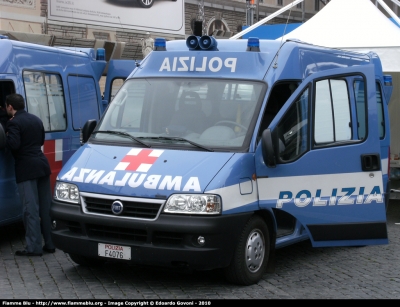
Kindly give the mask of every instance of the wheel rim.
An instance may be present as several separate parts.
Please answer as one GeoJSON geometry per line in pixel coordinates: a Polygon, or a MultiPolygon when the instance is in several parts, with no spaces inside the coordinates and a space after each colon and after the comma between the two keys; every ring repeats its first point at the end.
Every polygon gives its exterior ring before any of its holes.
{"type": "Polygon", "coordinates": [[[141,0],[143,4],[147,6],[151,4],[153,0],[141,0]]]}
{"type": "Polygon", "coordinates": [[[256,229],[249,234],[246,246],[246,265],[248,269],[252,274],[258,271],[262,265],[265,253],[265,241],[263,235],[261,231],[256,229]]]}

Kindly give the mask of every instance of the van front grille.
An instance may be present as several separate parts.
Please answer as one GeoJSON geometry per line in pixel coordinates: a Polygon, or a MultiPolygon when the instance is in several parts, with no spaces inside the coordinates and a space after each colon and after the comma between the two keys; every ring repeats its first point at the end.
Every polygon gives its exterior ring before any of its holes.
{"type": "Polygon", "coordinates": [[[130,201],[122,200],[121,202],[123,205],[123,210],[121,214],[117,215],[114,214],[111,209],[112,205],[115,200],[111,199],[92,197],[85,196],[87,197],[83,197],[84,203],[84,210],[88,213],[93,213],[109,215],[121,217],[126,217],[146,219],[155,219],[160,209],[162,204],[160,202],[156,203],[149,202],[135,201],[130,201]]]}

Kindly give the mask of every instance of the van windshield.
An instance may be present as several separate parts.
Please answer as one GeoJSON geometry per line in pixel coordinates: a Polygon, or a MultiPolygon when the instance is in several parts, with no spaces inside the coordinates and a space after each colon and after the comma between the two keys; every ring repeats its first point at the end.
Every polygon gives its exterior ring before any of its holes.
{"type": "Polygon", "coordinates": [[[266,87],[265,83],[252,81],[212,79],[148,78],[146,79],[131,79],[126,81],[110,104],[100,123],[95,130],[99,132],[92,135],[92,141],[97,142],[129,143],[130,146],[140,146],[140,142],[133,142],[132,138],[126,137],[128,134],[152,147],[165,147],[166,145],[191,147],[195,144],[208,149],[247,150],[266,87]],[[125,133],[125,137],[119,133],[107,133],[107,131],[116,131],[125,133]]]}

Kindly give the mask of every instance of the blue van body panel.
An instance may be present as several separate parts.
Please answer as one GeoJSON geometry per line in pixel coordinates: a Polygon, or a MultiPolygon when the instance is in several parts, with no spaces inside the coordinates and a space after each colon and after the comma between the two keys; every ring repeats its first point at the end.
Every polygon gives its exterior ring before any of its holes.
{"type": "MultiPolygon", "coordinates": [[[[85,119],[93,118],[98,120],[103,112],[99,81],[107,64],[105,60],[96,60],[96,50],[92,48],[80,48],[50,47],[6,39],[0,39],[1,56],[0,61],[0,82],[13,83],[13,92],[20,94],[27,100],[24,75],[26,71],[60,76],[61,83],[60,85],[64,98],[65,113],[60,116],[66,119],[66,129],[46,131],[45,142],[43,149],[52,169],[51,182],[53,188],[57,174],[62,167],[80,146],[80,133],[79,128],[73,128],[73,114],[71,104],[76,104],[81,100],[85,99],[85,91],[77,93],[73,90],[79,90],[79,84],[69,84],[68,77],[76,78],[83,77],[93,81],[94,86],[91,91],[96,93],[96,97],[90,97],[96,100],[95,112],[87,111],[83,105],[78,115],[85,119]]],[[[1,183],[0,187],[3,191],[0,195],[0,226],[20,220],[22,216],[22,207],[14,175],[14,165],[11,154],[6,150],[0,150],[1,171],[0,176],[1,183]]],[[[125,78],[130,73],[126,72],[118,75],[125,78]]],[[[7,93],[1,92],[3,102],[7,93]]],[[[118,69],[112,69],[115,74],[118,69]]],[[[31,111],[27,105],[27,112],[31,111]]],[[[74,125],[78,126],[77,119],[74,125]]]]}
{"type": "Polygon", "coordinates": [[[250,153],[235,153],[231,159],[226,164],[215,176],[215,177],[210,183],[207,188],[207,193],[214,193],[221,196],[223,203],[223,210],[222,214],[232,214],[255,211],[259,210],[258,195],[257,186],[255,176],[254,154],[250,153]]]}
{"type": "Polygon", "coordinates": [[[253,235],[268,234],[268,252],[308,239],[314,247],[387,244],[386,207],[388,200],[388,168],[390,141],[387,101],[390,97],[391,85],[385,84],[379,59],[374,53],[365,54],[321,47],[295,41],[284,42],[259,40],[259,51],[247,51],[247,40],[219,40],[216,48],[189,50],[185,40],[167,42],[165,51],[153,51],[135,67],[122,88],[108,108],[91,137],[65,164],[58,177],[59,184],[78,189],[81,198],[72,200],[54,197],[51,215],[58,225],[53,231],[56,246],[66,252],[92,259],[105,259],[98,246],[108,244],[132,250],[130,262],[144,264],[154,264],[174,267],[177,263],[199,269],[232,268],[240,259],[251,262],[248,250],[236,251],[234,241],[241,247],[246,241],[251,247],[253,235]],[[198,132],[187,129],[180,135],[173,135],[163,120],[170,115],[197,105],[199,99],[202,106],[194,111],[199,118],[208,106],[207,129],[198,132]],[[116,206],[130,208],[140,204],[140,208],[156,208],[150,218],[129,213],[113,211],[116,206]],[[215,199],[209,199],[201,212],[192,209],[204,194],[221,199],[221,210],[215,215],[215,199]],[[222,112],[220,108],[224,102],[230,102],[234,113],[229,120],[213,121],[215,113],[231,113],[229,108],[222,112]],[[274,90],[282,84],[288,87],[278,109],[271,110],[281,93],[274,90]],[[319,122],[316,114],[330,111],[332,119],[328,124],[319,122]],[[296,154],[287,158],[280,154],[291,146],[297,150],[296,154]],[[384,132],[381,128],[379,100],[383,103],[384,132]],[[220,128],[223,122],[235,125],[231,130],[220,128]],[[228,134],[230,139],[219,142],[218,136],[228,134]],[[266,225],[251,224],[259,217],[266,225]],[[252,103],[251,117],[244,111],[252,103]],[[382,90],[382,97],[377,96],[377,83],[382,90]],[[275,111],[271,121],[267,121],[269,111],[275,111]],[[363,90],[356,89],[356,82],[362,82],[363,90]],[[156,109],[163,115],[151,117],[156,109]],[[176,205],[169,212],[170,202],[176,205]],[[144,154],[145,162],[138,158],[144,154]],[[135,236],[140,233],[142,242],[135,236]],[[136,234],[125,238],[128,233],[136,234]]]}
{"type": "Polygon", "coordinates": [[[192,151],[166,150],[157,150],[115,146],[111,152],[105,152],[102,145],[85,144],[65,165],[59,175],[59,180],[75,182],[82,192],[146,197],[150,198],[159,197],[168,198],[171,194],[180,192],[191,193],[198,193],[207,192],[206,188],[214,177],[233,155],[232,153],[216,153],[192,151]],[[134,154],[129,152],[136,149],[140,152],[134,154]],[[142,163],[152,167],[144,169],[142,163]],[[100,176],[89,176],[95,173],[100,176]],[[157,156],[150,157],[156,152],[157,156]],[[123,162],[128,165],[122,166],[123,162]],[[101,165],[97,161],[102,161],[101,165]]]}
{"type": "Polygon", "coordinates": [[[265,70],[248,70],[249,66],[255,67],[264,66],[271,63],[274,55],[269,53],[264,54],[254,53],[248,53],[244,54],[239,57],[232,57],[232,53],[217,51],[210,51],[204,57],[204,52],[196,51],[188,55],[187,52],[175,51],[177,52],[168,52],[168,54],[160,52],[155,52],[155,55],[140,65],[141,69],[136,70],[135,77],[155,77],[160,76],[187,77],[189,72],[192,78],[198,76],[204,77],[231,76],[233,78],[239,76],[246,79],[262,80],[265,74],[265,70]],[[199,56],[201,53],[203,56],[199,56]],[[223,62],[221,59],[225,59],[223,62]]]}

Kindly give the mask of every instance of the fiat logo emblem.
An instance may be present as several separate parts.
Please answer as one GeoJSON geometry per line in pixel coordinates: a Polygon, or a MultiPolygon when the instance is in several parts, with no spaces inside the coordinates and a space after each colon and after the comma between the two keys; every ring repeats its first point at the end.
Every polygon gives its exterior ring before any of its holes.
{"type": "Polygon", "coordinates": [[[123,206],[122,202],[118,201],[114,201],[111,206],[111,210],[113,214],[118,215],[120,215],[123,211],[123,206]]]}

